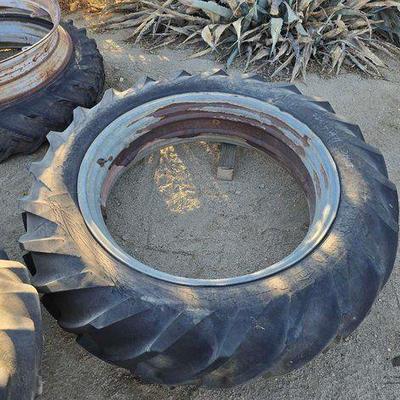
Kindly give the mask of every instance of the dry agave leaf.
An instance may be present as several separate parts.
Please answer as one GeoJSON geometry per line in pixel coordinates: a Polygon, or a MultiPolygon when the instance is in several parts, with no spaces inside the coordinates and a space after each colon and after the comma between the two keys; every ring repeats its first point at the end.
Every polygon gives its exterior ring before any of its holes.
{"type": "Polygon", "coordinates": [[[314,0],[314,2],[313,0],[309,6],[309,12],[312,13],[312,12],[320,7],[324,1],[327,1],[325,0],[314,0]]]}
{"type": "Polygon", "coordinates": [[[342,47],[338,44],[331,50],[330,54],[331,64],[331,70],[332,72],[335,68],[340,59],[343,52],[342,47]]]}
{"type": "Polygon", "coordinates": [[[368,42],[369,46],[370,46],[383,53],[392,58],[395,58],[395,53],[400,54],[400,49],[397,47],[393,46],[387,47],[385,43],[384,43],[380,40],[369,40],[368,42]]]}
{"type": "Polygon", "coordinates": [[[343,51],[338,61],[336,68],[336,75],[338,75],[340,71],[342,65],[346,57],[346,54],[345,47],[343,47],[343,51]]]}
{"type": "Polygon", "coordinates": [[[260,60],[269,56],[270,52],[268,48],[261,48],[257,53],[251,60],[251,62],[252,64],[260,60]]]}
{"type": "Polygon", "coordinates": [[[182,22],[186,23],[186,21],[188,21],[192,23],[196,23],[200,25],[205,25],[209,24],[210,21],[207,19],[202,17],[185,14],[179,12],[175,10],[169,9],[163,15],[171,19],[178,20],[182,23],[182,22]]]}
{"type": "Polygon", "coordinates": [[[356,48],[352,43],[346,41],[347,47],[348,45],[348,50],[347,55],[354,65],[364,72],[369,75],[375,76],[379,76],[380,75],[379,71],[374,64],[363,55],[361,51],[356,48]]]}
{"type": "Polygon", "coordinates": [[[289,25],[293,23],[294,22],[298,21],[300,19],[298,15],[293,10],[287,2],[284,2],[285,6],[286,6],[287,14],[287,22],[289,25]]]}
{"type": "Polygon", "coordinates": [[[345,45],[342,43],[335,46],[334,46],[329,55],[330,57],[330,67],[329,72],[331,73],[335,71],[336,68],[336,74],[338,74],[340,70],[342,64],[346,56],[345,45]]]}
{"type": "Polygon", "coordinates": [[[242,23],[243,17],[240,18],[232,23],[232,27],[233,26],[236,33],[237,39],[237,44],[239,52],[240,52],[241,36],[242,23]]]}
{"type": "Polygon", "coordinates": [[[246,35],[242,35],[242,43],[259,43],[263,36],[263,34],[262,33],[258,33],[258,34],[251,36],[247,39],[248,38],[244,39],[244,36],[246,35]]]}
{"type": "Polygon", "coordinates": [[[387,1],[380,1],[370,2],[365,5],[365,8],[372,9],[372,8],[387,7],[385,8],[394,7],[399,7],[399,2],[390,0],[385,0],[387,1]]]}
{"type": "Polygon", "coordinates": [[[265,25],[258,25],[254,27],[252,25],[247,28],[250,28],[246,30],[243,34],[243,39],[248,36],[251,35],[265,31],[265,25]]]}
{"type": "Polygon", "coordinates": [[[209,25],[208,25],[204,27],[201,33],[201,36],[206,43],[214,50],[215,50],[215,46],[213,40],[213,36],[209,25]]]}
{"type": "Polygon", "coordinates": [[[339,10],[334,14],[344,17],[359,17],[366,18],[366,14],[362,11],[354,9],[344,8],[339,10]]]}
{"type": "Polygon", "coordinates": [[[346,7],[342,4],[340,4],[334,7],[324,8],[323,8],[310,14],[313,18],[313,19],[317,19],[320,23],[328,23],[342,10],[346,7]]]}
{"type": "Polygon", "coordinates": [[[225,24],[223,25],[209,25],[205,26],[201,32],[201,36],[204,41],[210,47],[214,50],[216,50],[217,45],[219,42],[220,38],[223,33],[230,25],[231,24],[225,24]]]}
{"type": "Polygon", "coordinates": [[[363,44],[359,41],[357,43],[359,48],[363,55],[377,66],[381,67],[385,67],[385,63],[375,54],[363,44]]]}
{"type": "Polygon", "coordinates": [[[227,4],[230,8],[233,13],[234,16],[236,17],[240,16],[241,12],[240,11],[239,3],[235,0],[225,0],[227,4]]]}
{"type": "Polygon", "coordinates": [[[301,69],[302,68],[303,58],[301,53],[295,55],[296,59],[295,58],[295,63],[292,71],[291,82],[293,82],[297,77],[298,76],[301,69]]]}
{"type": "Polygon", "coordinates": [[[277,75],[285,68],[289,66],[295,56],[295,54],[293,53],[286,59],[287,60],[283,63],[275,70],[271,76],[271,78],[273,78],[277,75]]]}
{"type": "Polygon", "coordinates": [[[199,33],[200,32],[196,31],[194,32],[185,39],[181,44],[182,45],[187,44],[187,43],[192,41],[195,37],[199,35],[199,33]]]}
{"type": "Polygon", "coordinates": [[[99,30],[103,29],[107,30],[108,29],[116,29],[120,28],[125,25],[132,25],[130,24],[124,24],[125,22],[135,20],[139,20],[140,17],[147,16],[149,13],[146,11],[138,11],[138,12],[126,14],[126,15],[115,17],[110,17],[105,20],[90,26],[91,29],[99,30]]]}
{"type": "Polygon", "coordinates": [[[142,23],[137,29],[136,32],[140,29],[139,33],[137,35],[135,34],[131,36],[133,37],[137,36],[136,37],[135,42],[136,43],[138,43],[141,39],[144,34],[151,26],[154,22],[154,16],[153,18],[149,18],[142,23]]]}
{"type": "Polygon", "coordinates": [[[210,48],[206,48],[208,49],[203,50],[191,55],[190,57],[189,55],[189,59],[191,59],[201,57],[211,52],[213,50],[210,48]]]}
{"type": "MultiPolygon", "coordinates": [[[[169,25],[168,28],[169,29],[176,32],[180,34],[188,37],[193,34],[193,31],[197,29],[196,28],[194,25],[190,26],[180,27],[172,25],[169,25]]],[[[197,32],[194,33],[197,34],[197,32]]]]}
{"type": "Polygon", "coordinates": [[[301,22],[299,21],[296,25],[295,27],[296,31],[299,36],[308,37],[309,35],[307,31],[304,28],[301,22]]]}
{"type": "Polygon", "coordinates": [[[231,10],[218,4],[213,1],[191,0],[179,0],[179,2],[187,6],[194,8],[200,9],[209,13],[212,13],[224,18],[229,19],[231,18],[233,14],[231,10]]]}
{"type": "Polygon", "coordinates": [[[271,63],[275,63],[276,62],[285,54],[289,47],[289,43],[287,42],[285,42],[280,48],[278,52],[275,56],[271,61],[271,63]]]}
{"type": "Polygon", "coordinates": [[[272,42],[271,54],[274,54],[276,45],[280,36],[283,24],[283,19],[281,18],[271,18],[270,23],[272,42]]]}
{"type": "Polygon", "coordinates": [[[261,38],[262,32],[263,32],[263,28],[259,26],[255,28],[247,31],[242,34],[242,42],[247,41],[252,42],[250,41],[254,41],[254,38],[259,37],[257,38],[261,38]]]}
{"type": "Polygon", "coordinates": [[[301,0],[299,6],[299,11],[303,11],[304,13],[304,11],[310,4],[313,0],[301,0]]]}
{"type": "Polygon", "coordinates": [[[244,70],[245,72],[248,69],[252,54],[253,53],[252,46],[248,45],[250,46],[247,46],[246,53],[247,54],[246,58],[246,62],[244,70]]]}
{"type": "Polygon", "coordinates": [[[353,53],[357,54],[357,57],[360,58],[367,64],[370,62],[375,65],[380,67],[384,67],[385,65],[381,59],[377,56],[370,50],[360,41],[359,40],[355,40],[352,42],[346,41],[346,43],[353,51],[353,53]]]}
{"type": "Polygon", "coordinates": [[[225,31],[230,25],[231,24],[223,24],[217,26],[214,32],[214,42],[216,46],[218,44],[220,39],[222,35],[225,31]]]}
{"type": "Polygon", "coordinates": [[[337,37],[339,36],[347,30],[342,28],[344,27],[337,27],[323,34],[323,38],[326,40],[332,39],[337,37]]]}
{"type": "Polygon", "coordinates": [[[215,13],[207,11],[208,10],[203,10],[203,11],[211,21],[214,24],[216,24],[220,22],[221,18],[221,16],[215,13]]]}
{"type": "Polygon", "coordinates": [[[362,18],[360,18],[356,20],[348,27],[352,30],[355,30],[366,26],[370,26],[371,25],[369,21],[362,18]]]}
{"type": "Polygon", "coordinates": [[[400,1],[397,7],[386,8],[377,12],[378,16],[382,21],[377,27],[378,30],[382,32],[394,43],[398,46],[400,46],[400,1]]]}
{"type": "Polygon", "coordinates": [[[114,12],[132,11],[136,10],[138,5],[137,1],[128,1],[126,2],[117,2],[110,4],[106,5],[102,11],[101,9],[101,14],[103,15],[114,12]]]}
{"type": "Polygon", "coordinates": [[[307,67],[312,55],[313,49],[313,44],[311,43],[306,43],[303,50],[303,59],[302,70],[301,72],[304,79],[305,79],[306,75],[306,71],[307,67]]]}
{"type": "Polygon", "coordinates": [[[348,4],[348,8],[350,9],[359,10],[363,8],[370,0],[353,0],[348,4]]]}

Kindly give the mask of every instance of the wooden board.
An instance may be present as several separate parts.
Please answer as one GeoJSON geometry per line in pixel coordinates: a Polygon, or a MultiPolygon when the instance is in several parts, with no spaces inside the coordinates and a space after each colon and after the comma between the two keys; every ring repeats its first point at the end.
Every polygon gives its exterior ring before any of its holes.
{"type": "Polygon", "coordinates": [[[232,181],[233,179],[236,160],[236,154],[237,146],[232,144],[222,143],[221,145],[219,162],[217,170],[217,179],[228,181],[232,181]]]}

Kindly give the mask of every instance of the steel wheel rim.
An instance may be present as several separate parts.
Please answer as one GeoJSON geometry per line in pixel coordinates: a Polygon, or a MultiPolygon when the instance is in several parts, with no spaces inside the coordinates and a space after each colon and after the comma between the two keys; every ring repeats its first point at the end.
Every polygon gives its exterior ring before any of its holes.
{"type": "MultiPolygon", "coordinates": [[[[246,283],[270,276],[291,267],[312,252],[325,237],[335,219],[340,199],[340,181],[334,160],[326,147],[318,136],[297,119],[273,105],[248,97],[223,93],[189,93],[159,99],[139,106],[122,115],[105,128],[92,143],[84,157],[79,170],[77,190],[79,206],[88,229],[105,250],[119,261],[131,268],[154,278],[181,285],[206,287],[234,285],[246,283]],[[309,186],[307,196],[312,217],[310,226],[306,236],[296,249],[281,260],[252,273],[233,277],[217,279],[195,279],[168,274],[140,262],[128,254],[115,242],[107,228],[103,216],[107,198],[114,183],[128,165],[139,160],[155,149],[166,145],[165,137],[158,142],[146,143],[146,134],[153,133],[156,128],[162,130],[167,119],[162,110],[172,113],[173,107],[182,107],[182,118],[195,113],[200,121],[201,113],[210,117],[235,123],[244,119],[253,130],[257,127],[265,131],[265,140],[280,141],[302,160],[308,173],[314,195],[310,195],[311,185],[303,182],[303,186],[309,186]],[[270,132],[274,124],[282,124],[278,130],[282,136],[279,139],[270,132]],[[133,154],[127,151],[135,144],[133,154]],[[145,144],[138,145],[139,140],[145,144]]],[[[186,142],[196,140],[223,141],[248,147],[257,148],[258,144],[231,134],[227,136],[213,132],[212,134],[197,134],[193,137],[186,137],[186,142]]],[[[182,137],[174,140],[182,143],[182,137]]],[[[281,160],[284,155],[280,154],[281,160]]]]}
{"type": "MultiPolygon", "coordinates": [[[[1,24],[9,19],[18,19],[18,15],[25,17],[36,14],[39,18],[49,18],[53,26],[45,36],[33,44],[28,46],[14,55],[1,61],[0,62],[0,104],[7,104],[37,90],[53,79],[63,70],[70,60],[73,46],[69,34],[60,26],[61,12],[57,0],[0,0],[0,14],[3,18],[0,22],[0,37],[5,36],[1,31],[8,28],[1,24]]],[[[28,28],[32,31],[32,27],[28,28]]]]}

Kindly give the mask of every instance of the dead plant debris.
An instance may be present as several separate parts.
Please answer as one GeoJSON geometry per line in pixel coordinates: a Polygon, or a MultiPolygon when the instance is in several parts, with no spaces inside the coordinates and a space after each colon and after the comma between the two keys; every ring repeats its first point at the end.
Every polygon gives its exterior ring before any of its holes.
{"type": "Polygon", "coordinates": [[[380,76],[380,68],[385,66],[382,54],[392,56],[399,53],[400,35],[400,0],[218,0],[214,1],[194,0],[125,0],[107,5],[101,12],[101,22],[92,27],[98,30],[127,29],[131,31],[130,39],[138,42],[145,37],[151,38],[155,47],[174,43],[199,45],[200,50],[191,56],[198,57],[212,52],[217,54],[218,58],[226,60],[228,66],[239,56],[245,63],[245,69],[258,69],[266,65],[273,70],[272,77],[291,67],[291,80],[301,76],[305,77],[310,60],[315,60],[324,72],[338,74],[343,65],[355,67],[372,76],[380,76]]]}

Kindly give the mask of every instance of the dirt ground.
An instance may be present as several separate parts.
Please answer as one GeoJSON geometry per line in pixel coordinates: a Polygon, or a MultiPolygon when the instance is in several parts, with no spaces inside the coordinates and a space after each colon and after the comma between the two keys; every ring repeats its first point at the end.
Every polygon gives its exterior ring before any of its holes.
{"type": "MultiPolygon", "coordinates": [[[[260,261],[272,263],[291,251],[301,240],[307,228],[308,215],[304,194],[288,173],[273,161],[247,150],[241,150],[238,159],[236,176],[233,182],[222,182],[215,179],[217,146],[202,143],[167,148],[129,170],[117,184],[109,201],[108,226],[118,242],[142,261],[169,272],[195,277],[232,276],[255,270],[260,261]]],[[[348,339],[315,359],[302,369],[282,377],[271,379],[259,378],[237,388],[212,391],[194,387],[166,387],[142,384],[127,372],[98,360],[77,346],[73,336],[62,331],[47,313],[43,310],[45,343],[42,374],[44,382],[43,400],[98,400],[169,399],[173,400],[284,399],[342,399],[385,400],[400,399],[400,367],[394,367],[392,361],[400,352],[400,275],[398,259],[392,276],[369,315],[358,330],[348,339]]],[[[336,111],[350,121],[360,125],[368,142],[380,148],[385,156],[391,180],[400,188],[400,65],[393,62],[384,80],[366,79],[354,74],[346,73],[328,80],[315,75],[308,76],[306,83],[298,83],[299,88],[307,95],[321,96],[330,101],[336,111]]],[[[155,78],[168,78],[181,69],[198,72],[220,67],[210,58],[188,60],[189,51],[165,49],[152,53],[124,42],[124,33],[91,34],[97,41],[105,60],[108,86],[122,90],[127,88],[145,74],[155,78]]],[[[30,157],[15,157],[0,166],[1,201],[0,216],[3,225],[1,241],[11,257],[21,260],[21,253],[16,239],[24,232],[16,200],[27,192],[31,183],[28,169],[31,162],[42,159],[45,147],[30,157]]],[[[73,17],[81,27],[91,22],[75,13],[73,17]]]]}
{"type": "Polygon", "coordinates": [[[301,241],[307,232],[308,216],[306,199],[301,189],[287,171],[274,161],[256,152],[243,149],[238,153],[235,179],[232,183],[216,180],[218,145],[203,143],[164,148],[143,163],[130,169],[118,182],[108,203],[107,223],[111,233],[118,243],[138,259],[160,270],[178,275],[196,278],[220,278],[255,272],[260,269],[262,264],[271,265],[290,253],[301,241]]]}

